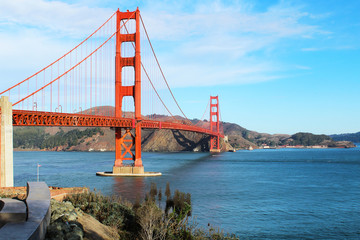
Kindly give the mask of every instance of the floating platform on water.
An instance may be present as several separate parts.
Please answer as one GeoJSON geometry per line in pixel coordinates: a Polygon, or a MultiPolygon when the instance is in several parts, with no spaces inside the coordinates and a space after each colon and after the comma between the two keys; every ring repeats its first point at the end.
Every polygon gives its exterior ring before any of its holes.
{"type": "Polygon", "coordinates": [[[162,174],[163,173],[157,172],[153,172],[135,173],[122,173],[104,172],[97,172],[96,175],[98,176],[115,177],[150,177],[161,176],[162,174]]]}

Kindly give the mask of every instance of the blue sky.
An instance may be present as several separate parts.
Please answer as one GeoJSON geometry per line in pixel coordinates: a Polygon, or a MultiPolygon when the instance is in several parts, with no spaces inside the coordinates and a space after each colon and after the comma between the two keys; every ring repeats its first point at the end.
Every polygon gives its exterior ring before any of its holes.
{"type": "Polygon", "coordinates": [[[34,0],[0,0],[0,82],[2,90],[25,78],[66,52],[91,32],[113,13],[117,8],[134,10],[138,5],[163,69],[178,101],[189,117],[200,119],[210,95],[219,95],[222,120],[236,123],[248,129],[260,132],[293,134],[299,131],[328,134],[360,131],[360,13],[360,1],[356,0],[304,0],[284,1],[262,0],[224,1],[116,1],[99,0],[56,1],[34,0]]]}

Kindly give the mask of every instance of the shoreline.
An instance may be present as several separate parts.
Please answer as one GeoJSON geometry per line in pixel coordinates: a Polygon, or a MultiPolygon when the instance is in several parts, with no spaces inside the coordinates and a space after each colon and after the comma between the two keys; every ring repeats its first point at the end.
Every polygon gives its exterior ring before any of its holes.
{"type": "MultiPolygon", "coordinates": [[[[50,193],[51,195],[51,199],[56,199],[54,200],[62,201],[66,196],[74,194],[85,193],[90,191],[87,187],[61,187],[49,186],[50,193]]],[[[27,187],[25,186],[20,186],[18,187],[0,187],[0,199],[1,197],[8,198],[12,198],[16,197],[20,199],[25,199],[27,194],[26,191],[27,187]]]]}
{"type": "MultiPolygon", "coordinates": [[[[290,146],[264,147],[254,148],[253,150],[258,149],[256,150],[281,149],[346,149],[355,148],[358,146],[354,144],[354,146],[340,146],[332,147],[315,145],[313,146],[290,146]]],[[[14,148],[13,151],[16,152],[116,152],[113,150],[107,150],[103,151],[91,150],[84,151],[76,150],[58,150],[38,149],[30,149],[14,148]]],[[[163,151],[161,152],[167,153],[196,152],[194,151],[163,151]]],[[[250,150],[246,148],[242,148],[240,149],[236,149],[236,151],[241,150],[250,150]]],[[[148,152],[156,152],[154,151],[145,151],[148,152]]],[[[227,152],[229,151],[225,151],[223,152],[227,152]]]]}

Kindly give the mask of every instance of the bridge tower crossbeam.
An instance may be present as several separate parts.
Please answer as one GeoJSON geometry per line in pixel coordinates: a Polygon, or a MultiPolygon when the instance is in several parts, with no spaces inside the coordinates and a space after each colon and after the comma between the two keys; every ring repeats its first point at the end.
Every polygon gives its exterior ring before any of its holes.
{"type": "Polygon", "coordinates": [[[132,128],[124,128],[125,134],[122,135],[122,127],[115,127],[115,162],[113,168],[113,173],[129,173],[140,174],[144,173],[144,169],[141,158],[141,87],[141,66],[140,43],[140,12],[138,8],[135,12],[123,12],[117,11],[116,51],[115,60],[115,114],[116,118],[122,118],[122,101],[125,96],[131,96],[134,98],[135,112],[135,117],[132,128]],[[123,86],[122,71],[123,67],[134,67],[134,85],[130,86],[123,86]],[[136,29],[135,33],[130,33],[124,34],[120,32],[121,24],[121,20],[127,20],[130,19],[135,19],[136,25],[136,29]],[[133,42],[135,49],[135,57],[122,57],[121,52],[121,44],[125,42],[133,42]],[[134,162],[133,166],[123,166],[123,160],[133,160],[134,162]],[[130,132],[134,127],[135,129],[134,134],[130,132]],[[131,150],[135,146],[135,151],[131,150]]]}

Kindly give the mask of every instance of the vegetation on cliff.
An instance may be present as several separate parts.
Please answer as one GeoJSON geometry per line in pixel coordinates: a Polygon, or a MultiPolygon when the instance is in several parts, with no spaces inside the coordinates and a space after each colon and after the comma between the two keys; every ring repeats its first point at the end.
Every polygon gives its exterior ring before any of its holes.
{"type": "Polygon", "coordinates": [[[297,146],[306,146],[304,147],[313,146],[320,146],[334,148],[334,147],[349,148],[354,147],[356,146],[352,143],[348,141],[335,141],[330,137],[326,135],[317,135],[309,133],[305,133],[301,132],[295,134],[288,138],[282,140],[279,144],[280,145],[297,146]]]}
{"type": "Polygon", "coordinates": [[[336,141],[350,141],[354,143],[360,143],[360,132],[358,132],[356,133],[337,134],[331,135],[329,136],[336,141]]]}
{"type": "Polygon", "coordinates": [[[299,132],[293,135],[288,139],[287,139],[284,141],[282,141],[282,145],[288,144],[291,145],[297,145],[310,146],[326,144],[328,145],[329,143],[331,144],[334,142],[332,138],[326,135],[315,135],[315,134],[299,132]]]}
{"type": "Polygon", "coordinates": [[[97,134],[103,135],[104,133],[99,127],[91,128],[87,128],[82,131],[79,129],[74,129],[66,132],[61,129],[53,135],[46,133],[44,128],[40,127],[27,127],[25,128],[14,128],[13,136],[13,140],[14,148],[39,149],[51,149],[60,146],[64,146],[64,149],[67,149],[80,143],[84,138],[91,137],[97,134]]]}
{"type": "MultiPolygon", "coordinates": [[[[73,205],[72,212],[80,212],[90,215],[95,218],[101,223],[115,230],[121,239],[203,239],[238,239],[233,235],[225,234],[218,229],[210,227],[206,230],[198,228],[190,222],[191,211],[192,207],[191,202],[191,194],[185,193],[176,190],[172,196],[169,185],[168,184],[165,193],[166,199],[165,204],[162,208],[163,199],[161,189],[157,189],[156,185],[152,182],[150,191],[145,197],[143,202],[138,201],[133,204],[120,198],[103,196],[99,193],[93,192],[73,195],[63,200],[69,202],[73,205]]],[[[67,232],[62,232],[63,235],[69,234],[72,230],[68,227],[67,232]]],[[[58,229],[57,225],[50,227],[51,231],[58,229]]],[[[77,232],[79,224],[74,223],[74,228],[77,232]]],[[[54,239],[49,235],[55,236],[54,232],[48,235],[48,239],[54,239]]],[[[54,220],[54,225],[63,220],[58,221],[54,220]]],[[[91,231],[96,232],[96,228],[91,231]]],[[[72,226],[71,221],[68,225],[72,226]]],[[[60,223],[61,227],[65,224],[60,223]]],[[[73,222],[76,220],[72,217],[73,222]]],[[[69,222],[66,218],[65,222],[69,222]]],[[[85,232],[84,237],[87,237],[85,232]]]]}

